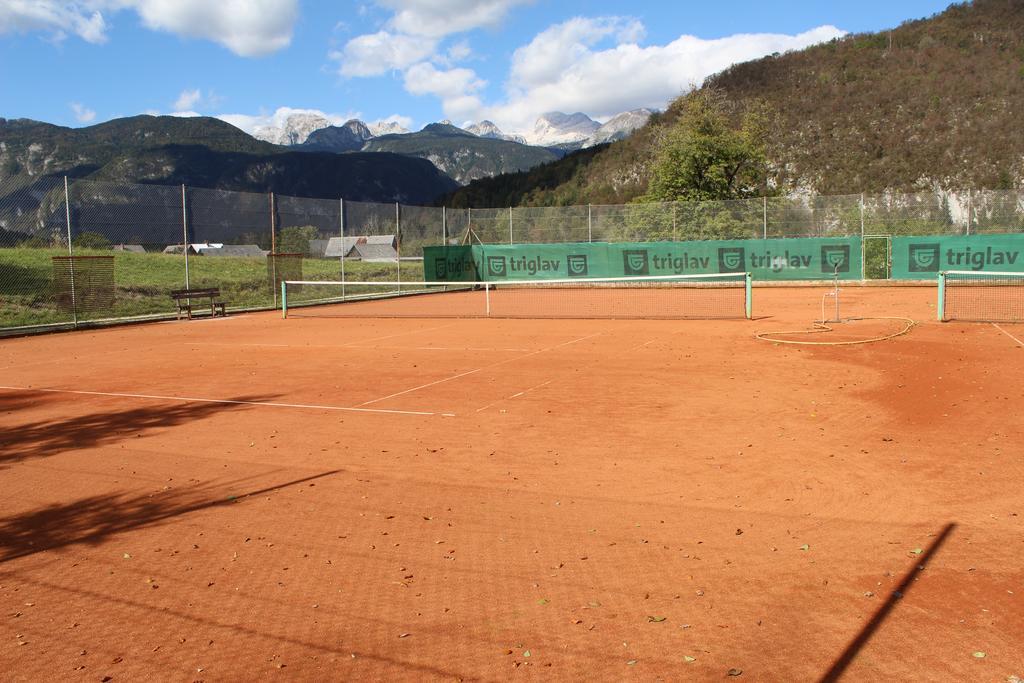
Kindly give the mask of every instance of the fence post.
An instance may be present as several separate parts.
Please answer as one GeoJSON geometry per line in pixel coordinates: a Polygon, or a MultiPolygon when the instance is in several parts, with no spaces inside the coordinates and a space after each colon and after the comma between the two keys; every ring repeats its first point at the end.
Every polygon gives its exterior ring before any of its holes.
{"type": "Polygon", "coordinates": [[[672,202],[672,215],[673,237],[673,241],[678,241],[677,214],[677,202],[672,202]]]}
{"type": "Polygon", "coordinates": [[[182,192],[182,215],[183,237],[183,249],[185,268],[185,290],[190,288],[188,253],[189,246],[188,241],[188,225],[187,212],[186,189],[186,185],[182,184],[181,188],[182,192]]]}
{"type": "Polygon", "coordinates": [[[338,199],[339,211],[338,216],[339,230],[341,234],[341,300],[345,301],[345,198],[338,199]]]}
{"type": "Polygon", "coordinates": [[[864,193],[861,193],[859,210],[860,214],[861,255],[862,267],[862,281],[866,280],[866,252],[865,229],[865,210],[864,193]]]}
{"type": "Polygon", "coordinates": [[[442,246],[447,246],[447,234],[446,211],[446,207],[442,206],[442,246]]]}
{"type": "Polygon", "coordinates": [[[66,221],[70,270],[71,288],[71,299],[73,318],[73,325],[77,330],[77,311],[76,290],[74,262],[74,255],[72,243],[72,230],[70,214],[70,201],[68,179],[65,174],[64,178],[66,221]]]}
{"type": "Polygon", "coordinates": [[[273,298],[273,305],[276,309],[278,299],[277,295],[276,258],[277,251],[276,246],[276,229],[275,202],[274,191],[269,192],[270,208],[271,251],[270,255],[271,263],[271,271],[273,298]]]}
{"type": "Polygon", "coordinates": [[[592,243],[593,239],[592,238],[592,205],[588,203],[587,207],[588,211],[588,242],[592,243]]]}
{"type": "Polygon", "coordinates": [[[967,204],[966,220],[966,224],[965,235],[969,236],[971,232],[971,224],[972,202],[972,196],[970,191],[968,191],[967,204]]]}
{"type": "Polygon", "coordinates": [[[401,293],[401,234],[400,211],[400,206],[399,202],[395,202],[395,209],[396,231],[396,257],[397,269],[398,293],[401,293]]]}
{"type": "Polygon", "coordinates": [[[763,238],[766,240],[768,237],[767,209],[767,196],[764,196],[763,201],[763,238]]]}
{"type": "Polygon", "coordinates": [[[513,210],[511,206],[509,208],[509,242],[510,246],[513,245],[513,210]]]}

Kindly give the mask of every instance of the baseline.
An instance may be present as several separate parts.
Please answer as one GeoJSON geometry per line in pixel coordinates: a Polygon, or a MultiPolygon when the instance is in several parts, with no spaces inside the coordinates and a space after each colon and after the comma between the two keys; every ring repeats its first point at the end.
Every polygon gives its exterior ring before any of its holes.
{"type": "Polygon", "coordinates": [[[31,392],[58,393],[77,395],[128,398],[185,402],[191,402],[268,407],[349,412],[376,414],[385,414],[419,416],[434,416],[455,417],[455,413],[441,413],[437,412],[387,409],[372,409],[368,408],[310,404],[219,399],[200,397],[188,397],[164,395],[155,395],[114,392],[107,392],[9,386],[0,386],[0,390],[31,392]]]}

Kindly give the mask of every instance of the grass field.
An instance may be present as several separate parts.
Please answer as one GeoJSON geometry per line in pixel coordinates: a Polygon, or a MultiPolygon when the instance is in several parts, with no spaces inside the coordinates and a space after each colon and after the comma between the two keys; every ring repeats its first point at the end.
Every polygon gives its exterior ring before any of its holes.
{"type": "MultiPolygon", "coordinates": [[[[76,249],[76,255],[87,256],[115,255],[115,304],[112,310],[81,313],[78,319],[120,318],[173,313],[176,307],[168,295],[170,291],[185,288],[185,266],[183,256],[158,253],[136,254],[132,253],[76,249]]],[[[52,257],[67,256],[67,250],[55,249],[12,248],[0,250],[0,328],[71,322],[71,313],[58,310],[52,287],[52,257]]],[[[219,287],[230,310],[268,307],[274,305],[274,291],[268,274],[266,258],[207,257],[189,257],[189,282],[191,287],[219,287]]],[[[346,261],[346,279],[357,280],[398,279],[395,263],[368,263],[346,261]]],[[[303,276],[309,279],[336,280],[342,276],[339,260],[303,259],[303,276]]],[[[423,280],[422,262],[408,261],[402,263],[402,279],[423,280]]]]}

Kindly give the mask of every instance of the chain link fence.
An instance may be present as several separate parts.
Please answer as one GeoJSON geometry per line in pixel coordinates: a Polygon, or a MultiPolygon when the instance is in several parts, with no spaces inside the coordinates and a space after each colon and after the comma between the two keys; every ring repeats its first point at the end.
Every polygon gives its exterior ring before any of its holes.
{"type": "Polygon", "coordinates": [[[907,194],[779,197],[715,202],[642,203],[612,206],[531,207],[460,209],[308,198],[183,187],[114,183],[43,177],[0,180],[0,331],[15,332],[41,327],[75,326],[83,323],[171,316],[177,308],[169,293],[180,289],[218,287],[230,310],[257,310],[277,306],[281,279],[358,283],[422,281],[424,248],[449,244],[499,244],[863,236],[868,277],[888,277],[888,239],[898,235],[964,235],[1024,232],[1024,191],[974,191],[907,194]]]}

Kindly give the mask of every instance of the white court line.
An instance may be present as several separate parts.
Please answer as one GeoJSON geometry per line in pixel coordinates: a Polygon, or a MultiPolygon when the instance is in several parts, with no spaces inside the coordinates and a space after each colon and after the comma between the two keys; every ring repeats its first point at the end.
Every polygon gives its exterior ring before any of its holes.
{"type": "Polygon", "coordinates": [[[314,348],[352,348],[359,344],[387,339],[450,327],[459,323],[453,322],[447,324],[382,336],[356,340],[350,343],[329,345],[323,344],[284,344],[262,343],[249,343],[241,342],[237,343],[221,342],[188,342],[194,345],[229,346],[234,347],[242,346],[303,349],[314,348]]]}
{"type": "MultiPolygon", "coordinates": [[[[526,352],[534,349],[525,348],[509,348],[455,347],[419,346],[414,347],[400,346],[360,346],[352,344],[340,345],[311,345],[248,343],[241,343],[237,344],[216,342],[193,342],[192,345],[207,345],[236,347],[241,346],[250,346],[305,349],[310,348],[348,348],[368,350],[408,350],[421,351],[496,352],[526,352]]],[[[62,360],[44,362],[63,362],[62,360]]]]}
{"type": "Polygon", "coordinates": [[[524,348],[492,348],[470,347],[432,347],[434,346],[418,347],[388,346],[352,346],[347,348],[382,350],[405,350],[428,351],[455,351],[462,352],[466,351],[475,352],[527,352],[533,350],[524,348]]]}
{"type": "Polygon", "coordinates": [[[450,381],[491,368],[526,358],[535,355],[587,340],[603,333],[599,332],[556,345],[538,350],[519,356],[501,361],[432,382],[386,396],[368,401],[358,404],[359,407],[374,404],[395,397],[413,392],[418,390],[450,381]]]}
{"type": "Polygon", "coordinates": [[[633,351],[641,349],[646,347],[653,343],[662,339],[664,337],[657,337],[639,345],[631,348],[627,350],[627,353],[633,351]]]}
{"type": "Polygon", "coordinates": [[[547,380],[547,381],[529,388],[507,397],[493,402],[476,410],[477,413],[481,412],[502,402],[522,396],[534,390],[550,384],[553,380],[547,380]]]}
{"type": "Polygon", "coordinates": [[[1024,348],[1024,343],[1019,339],[1005,330],[996,323],[991,323],[995,328],[1002,332],[1009,337],[1019,345],[1024,348]]]}
{"type": "Polygon", "coordinates": [[[7,386],[0,386],[1,390],[55,393],[96,396],[132,398],[186,402],[193,402],[271,407],[338,411],[349,412],[427,416],[440,415],[448,417],[454,417],[454,413],[440,413],[420,411],[373,409],[324,405],[250,401],[157,395],[54,389],[7,386]]]}

